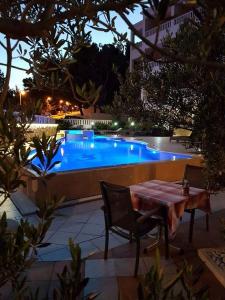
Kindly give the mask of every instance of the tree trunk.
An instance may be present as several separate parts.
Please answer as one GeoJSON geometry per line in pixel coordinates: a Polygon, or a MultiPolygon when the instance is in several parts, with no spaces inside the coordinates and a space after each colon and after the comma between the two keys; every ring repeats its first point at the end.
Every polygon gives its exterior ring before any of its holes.
{"type": "Polygon", "coordinates": [[[4,103],[6,99],[9,87],[9,83],[11,74],[12,58],[12,50],[11,45],[10,38],[6,36],[6,46],[7,58],[7,62],[6,75],[3,87],[2,92],[0,99],[0,109],[3,109],[4,103]]]}

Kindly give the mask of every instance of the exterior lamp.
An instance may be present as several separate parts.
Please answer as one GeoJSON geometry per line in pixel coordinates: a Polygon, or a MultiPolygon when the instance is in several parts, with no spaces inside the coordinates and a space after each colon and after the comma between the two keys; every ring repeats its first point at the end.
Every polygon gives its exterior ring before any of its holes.
{"type": "Polygon", "coordinates": [[[91,123],[92,127],[94,124],[93,120],[91,123]]]}
{"type": "Polygon", "coordinates": [[[65,101],[61,100],[59,102],[60,104],[64,104],[62,103],[65,101]]]}
{"type": "Polygon", "coordinates": [[[114,126],[117,126],[118,124],[118,122],[114,122],[114,126]]]}
{"type": "Polygon", "coordinates": [[[19,92],[20,100],[20,106],[22,106],[22,96],[26,95],[26,91],[22,90],[19,92]]]}
{"type": "Polygon", "coordinates": [[[67,101],[66,100],[66,105],[69,106],[71,104],[67,101]]]}
{"type": "Polygon", "coordinates": [[[134,126],[135,124],[135,122],[131,122],[131,124],[129,125],[134,126]]]}
{"type": "Polygon", "coordinates": [[[48,96],[47,99],[47,101],[51,101],[52,99],[52,97],[48,96]]]}

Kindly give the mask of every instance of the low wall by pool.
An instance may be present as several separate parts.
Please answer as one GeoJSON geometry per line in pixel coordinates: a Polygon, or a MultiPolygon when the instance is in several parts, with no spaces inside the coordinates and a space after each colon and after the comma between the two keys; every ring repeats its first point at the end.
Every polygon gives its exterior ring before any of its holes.
{"type": "MultiPolygon", "coordinates": [[[[174,161],[161,161],[139,164],[126,165],[113,167],[90,169],[56,173],[56,175],[48,180],[47,187],[49,192],[60,197],[61,196],[65,196],[65,201],[66,201],[95,196],[100,194],[99,181],[103,180],[122,185],[127,186],[154,179],[169,181],[176,181],[182,179],[186,163],[187,164],[200,165],[202,160],[201,156],[194,156],[191,158],[185,159],[181,159],[174,161]]],[[[42,199],[46,194],[46,190],[41,182],[40,178],[32,179],[33,175],[26,170],[24,178],[27,184],[25,191],[28,196],[33,200],[42,199]]]]}

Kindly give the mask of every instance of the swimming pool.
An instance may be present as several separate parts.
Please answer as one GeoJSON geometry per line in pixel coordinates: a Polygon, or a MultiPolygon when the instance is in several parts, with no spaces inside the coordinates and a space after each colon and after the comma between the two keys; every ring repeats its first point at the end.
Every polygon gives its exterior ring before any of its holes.
{"type": "MultiPolygon", "coordinates": [[[[160,161],[172,161],[191,158],[191,155],[180,154],[158,151],[154,149],[150,149],[146,143],[133,140],[131,141],[120,138],[110,138],[102,136],[94,136],[88,139],[82,139],[64,138],[61,142],[59,150],[55,158],[56,161],[61,161],[50,172],[63,172],[68,171],[110,167],[134,164],[139,164],[160,161]]],[[[36,157],[33,161],[34,165],[38,165],[39,161],[36,157]]]]}

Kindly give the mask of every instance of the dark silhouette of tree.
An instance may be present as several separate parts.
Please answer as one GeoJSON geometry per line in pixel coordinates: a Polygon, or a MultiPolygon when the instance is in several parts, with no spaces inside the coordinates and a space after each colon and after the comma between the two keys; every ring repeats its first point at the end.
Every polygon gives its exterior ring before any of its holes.
{"type": "Polygon", "coordinates": [[[75,63],[70,66],[70,72],[73,76],[74,82],[80,86],[81,86],[90,80],[96,84],[96,86],[102,85],[102,88],[99,101],[98,102],[98,106],[102,107],[102,106],[111,104],[113,100],[114,94],[119,88],[120,83],[118,79],[118,74],[124,77],[129,64],[129,55],[128,51],[124,52],[120,49],[111,44],[100,46],[93,44],[89,47],[82,48],[79,52],[74,55],[75,63]]]}
{"type": "Polygon", "coordinates": [[[4,83],[4,75],[2,71],[0,69],[0,91],[1,93],[4,83]]]}
{"type": "MultiPolygon", "coordinates": [[[[118,75],[124,77],[129,64],[129,54],[127,49],[125,53],[119,48],[113,45],[107,45],[99,46],[96,44],[91,44],[90,46],[81,48],[73,57],[74,62],[70,64],[69,71],[72,82],[73,91],[72,91],[70,81],[65,80],[67,75],[61,70],[56,70],[44,73],[41,78],[45,84],[39,84],[35,78],[26,78],[23,80],[24,84],[24,88],[30,90],[30,96],[35,99],[51,97],[54,103],[62,99],[69,101],[75,105],[78,105],[82,112],[82,107],[87,108],[93,103],[83,102],[80,96],[76,91],[77,86],[82,88],[86,83],[91,81],[97,87],[102,87],[100,93],[99,98],[94,107],[99,107],[101,110],[102,106],[111,104],[113,100],[115,92],[119,90],[120,83],[118,79],[118,75]],[[74,90],[76,93],[76,97],[74,97],[74,90]],[[52,88],[50,83],[53,82],[52,88]]],[[[50,69],[55,67],[53,62],[47,62],[50,69]]]]}

